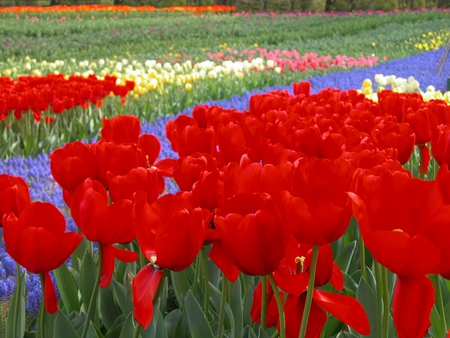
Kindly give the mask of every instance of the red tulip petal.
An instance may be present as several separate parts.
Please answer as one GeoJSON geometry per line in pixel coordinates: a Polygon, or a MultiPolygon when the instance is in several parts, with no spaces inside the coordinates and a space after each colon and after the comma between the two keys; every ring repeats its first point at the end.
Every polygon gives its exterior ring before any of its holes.
{"type": "Polygon", "coordinates": [[[44,277],[44,298],[46,311],[52,314],[56,313],[58,310],[58,303],[56,291],[50,276],[48,272],[44,272],[46,273],[43,273],[44,277]]]}
{"type": "Polygon", "coordinates": [[[161,145],[158,139],[154,135],[150,134],[144,134],[139,137],[139,138],[137,142],[137,147],[142,150],[143,150],[146,156],[148,166],[152,166],[153,165],[159,155],[161,149],[161,145]]]}
{"type": "Polygon", "coordinates": [[[420,170],[420,174],[427,174],[430,160],[430,155],[429,150],[427,145],[425,145],[421,147],[421,155],[420,170]]]}
{"type": "Polygon", "coordinates": [[[274,277],[277,284],[282,290],[296,296],[300,296],[306,289],[308,285],[309,281],[309,273],[299,273],[292,275],[288,275],[284,273],[278,273],[277,269],[274,274],[274,277]]]}
{"type": "Polygon", "coordinates": [[[16,260],[18,247],[16,245],[18,237],[23,229],[19,228],[19,224],[17,216],[12,212],[7,212],[3,217],[3,236],[5,244],[6,250],[11,257],[16,260]]]}
{"type": "MultiPolygon", "coordinates": [[[[290,338],[298,337],[299,335],[301,320],[303,314],[306,297],[306,293],[304,293],[299,297],[289,295],[284,306],[286,329],[286,336],[290,338]]],[[[305,338],[319,338],[323,327],[327,320],[327,314],[313,301],[311,304],[305,338]]]]}
{"type": "Polygon", "coordinates": [[[173,177],[174,170],[178,167],[178,160],[174,159],[164,159],[160,161],[159,161],[153,165],[157,168],[158,173],[165,177],[173,177]]]}
{"type": "Polygon", "coordinates": [[[213,243],[212,248],[209,254],[209,258],[216,264],[226,277],[226,278],[232,282],[234,282],[238,279],[239,272],[238,268],[234,265],[228,257],[228,253],[223,246],[220,240],[215,240],[213,243]]]}
{"type": "Polygon", "coordinates": [[[313,295],[313,299],[317,304],[335,317],[351,327],[361,334],[366,335],[370,334],[370,323],[363,307],[357,300],[346,295],[335,294],[315,289],[313,295]]]}
{"type": "Polygon", "coordinates": [[[333,267],[332,276],[330,281],[334,288],[339,291],[343,291],[342,290],[344,286],[344,279],[343,274],[341,270],[338,265],[334,262],[333,263],[333,267]]]}
{"type": "Polygon", "coordinates": [[[435,300],[434,297],[435,291],[431,281],[426,275],[418,277],[410,277],[398,276],[394,292],[393,301],[393,316],[394,322],[399,338],[421,338],[425,335],[430,324],[430,314],[435,300]]]}
{"type": "Polygon", "coordinates": [[[153,265],[149,264],[142,268],[135,277],[132,282],[133,301],[134,309],[134,316],[136,320],[144,329],[147,328],[151,321],[153,316],[153,306],[155,293],[156,293],[163,274],[162,270],[154,268],[153,265]]]}
{"type": "Polygon", "coordinates": [[[114,271],[115,257],[122,261],[129,263],[134,262],[138,258],[138,254],[136,252],[120,249],[110,244],[105,244],[97,243],[102,246],[102,265],[100,285],[102,288],[106,287],[110,284],[114,271]]]}
{"type": "Polygon", "coordinates": [[[122,249],[112,246],[113,253],[116,258],[123,262],[130,263],[136,261],[139,256],[136,252],[122,249]]]}
{"type": "Polygon", "coordinates": [[[99,243],[97,244],[102,246],[102,260],[101,265],[102,263],[101,272],[100,287],[104,288],[108,286],[110,283],[114,270],[114,252],[113,245],[109,244],[105,244],[99,243]]]}

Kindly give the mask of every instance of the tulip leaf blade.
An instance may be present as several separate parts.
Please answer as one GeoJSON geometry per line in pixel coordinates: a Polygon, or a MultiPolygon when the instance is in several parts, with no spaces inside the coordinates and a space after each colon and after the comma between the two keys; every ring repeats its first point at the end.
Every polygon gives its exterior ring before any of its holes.
{"type": "Polygon", "coordinates": [[[353,333],[345,332],[341,332],[335,337],[338,338],[357,338],[359,337],[352,334],[353,333]]]}
{"type": "Polygon", "coordinates": [[[15,290],[11,299],[11,303],[6,321],[6,337],[17,338],[22,338],[25,332],[25,320],[26,322],[25,313],[25,280],[26,272],[18,274],[20,275],[16,278],[21,278],[20,288],[16,286],[15,290]],[[18,324],[16,327],[17,330],[15,330],[14,325],[14,318],[17,311],[18,314],[18,324]],[[20,308],[17,310],[17,305],[20,308]]]}
{"type": "Polygon", "coordinates": [[[172,282],[174,289],[175,295],[177,299],[178,304],[183,304],[183,301],[187,295],[190,289],[190,284],[185,272],[184,271],[174,272],[176,271],[171,271],[171,276],[172,282]]]}
{"type": "Polygon", "coordinates": [[[121,332],[119,338],[126,338],[133,337],[134,331],[135,331],[135,327],[132,313],[130,313],[123,324],[121,332]]]}
{"type": "Polygon", "coordinates": [[[126,295],[125,287],[114,279],[112,279],[112,282],[114,293],[116,297],[117,302],[123,314],[127,315],[128,314],[133,311],[132,305],[128,300],[128,299],[126,295]]]}
{"type": "Polygon", "coordinates": [[[356,294],[356,298],[360,303],[363,307],[366,313],[369,320],[370,326],[370,333],[367,337],[371,338],[378,337],[377,318],[378,314],[377,305],[377,301],[375,293],[366,281],[362,277],[358,285],[356,294]]]}
{"type": "Polygon", "coordinates": [[[78,246],[72,254],[71,259],[71,266],[76,272],[80,273],[82,259],[87,250],[86,238],[83,238],[78,246]]]}
{"type": "Polygon", "coordinates": [[[182,337],[187,337],[188,335],[188,326],[186,318],[186,316],[182,315],[181,315],[178,320],[175,327],[173,334],[173,338],[182,337]]]}
{"type": "Polygon", "coordinates": [[[240,280],[239,279],[235,282],[231,283],[230,288],[230,306],[232,313],[234,316],[234,320],[233,337],[242,337],[243,320],[242,305],[242,293],[240,280]]]}
{"type": "Polygon", "coordinates": [[[164,319],[167,330],[168,338],[172,338],[176,337],[174,335],[176,327],[178,322],[182,316],[182,312],[178,309],[174,309],[166,315],[164,319]]]}
{"type": "Polygon", "coordinates": [[[91,321],[88,331],[87,338],[104,338],[103,334],[101,332],[97,326],[92,322],[91,321]]]}
{"type": "Polygon", "coordinates": [[[77,338],[79,337],[75,328],[71,321],[70,321],[61,311],[56,314],[54,325],[53,338],[58,338],[62,337],[69,338],[77,338]]]}
{"type": "Polygon", "coordinates": [[[433,336],[436,337],[445,337],[445,332],[442,331],[441,320],[441,318],[437,309],[435,305],[434,305],[432,309],[430,317],[431,327],[433,331],[433,336]]]}
{"type": "Polygon", "coordinates": [[[347,274],[353,257],[356,249],[356,240],[351,242],[346,246],[344,248],[338,255],[335,261],[343,272],[347,274]]]}
{"type": "Polygon", "coordinates": [[[185,315],[187,319],[189,329],[192,337],[213,338],[213,335],[211,327],[202,309],[190,290],[189,290],[184,300],[185,315]]]}
{"type": "Polygon", "coordinates": [[[93,291],[97,273],[97,267],[93,257],[90,251],[86,250],[81,263],[80,273],[79,288],[81,295],[82,301],[85,309],[87,310],[91,297],[93,291]]]}
{"type": "Polygon", "coordinates": [[[155,337],[160,338],[168,338],[168,334],[166,328],[164,320],[160,311],[157,311],[154,315],[153,320],[155,324],[155,337]]]}
{"type": "Polygon", "coordinates": [[[100,295],[99,308],[100,312],[99,313],[102,323],[108,330],[113,327],[115,321],[121,314],[114,300],[113,288],[110,284],[107,288],[100,288],[100,295]]]}
{"type": "Polygon", "coordinates": [[[65,262],[62,265],[53,271],[63,303],[68,313],[75,311],[79,311],[81,306],[80,301],[78,297],[78,291],[76,285],[74,281],[73,276],[65,262]]]}
{"type": "Polygon", "coordinates": [[[259,331],[258,338],[270,338],[270,336],[266,331],[261,328],[263,327],[259,327],[259,331]]]}

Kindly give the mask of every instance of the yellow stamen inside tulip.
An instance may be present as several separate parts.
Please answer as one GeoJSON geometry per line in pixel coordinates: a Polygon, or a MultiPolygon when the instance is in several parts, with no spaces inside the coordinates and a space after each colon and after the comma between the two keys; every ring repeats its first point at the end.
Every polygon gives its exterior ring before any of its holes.
{"type": "Polygon", "coordinates": [[[298,255],[295,259],[295,263],[297,264],[297,273],[303,273],[304,271],[304,265],[305,257],[303,256],[299,257],[298,255]]]}
{"type": "Polygon", "coordinates": [[[156,264],[157,260],[157,258],[156,254],[152,254],[148,256],[150,263],[155,264],[156,264]]]}

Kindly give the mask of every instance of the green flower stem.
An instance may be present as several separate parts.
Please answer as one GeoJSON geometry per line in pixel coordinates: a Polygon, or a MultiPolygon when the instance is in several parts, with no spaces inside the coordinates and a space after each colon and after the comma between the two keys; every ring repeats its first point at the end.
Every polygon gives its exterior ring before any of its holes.
{"type": "Polygon", "coordinates": [[[283,303],[279,294],[277,285],[272,274],[268,274],[270,275],[267,275],[275,296],[277,304],[279,316],[280,330],[280,337],[282,338],[286,338],[285,325],[285,318],[284,314],[283,303]]]}
{"type": "Polygon", "coordinates": [[[218,331],[217,338],[222,338],[223,336],[224,328],[225,310],[225,306],[228,300],[228,296],[230,285],[229,281],[228,280],[224,275],[222,278],[222,287],[221,302],[219,312],[219,316],[218,331]]]}
{"type": "Polygon", "coordinates": [[[85,325],[83,329],[82,334],[80,338],[86,338],[91,321],[94,314],[94,310],[96,307],[97,299],[101,277],[102,261],[102,244],[98,242],[98,246],[97,265],[98,265],[97,274],[90,300],[86,317],[85,325]]]}
{"type": "Polygon", "coordinates": [[[192,292],[195,296],[196,288],[197,290],[199,276],[200,270],[201,264],[200,266],[201,260],[199,255],[197,255],[195,262],[195,268],[193,284],[192,288],[192,292]]]}
{"type": "Polygon", "coordinates": [[[359,241],[360,245],[360,263],[361,275],[363,278],[363,279],[367,281],[367,274],[365,260],[365,248],[363,240],[361,236],[359,241]]]}
{"type": "Polygon", "coordinates": [[[133,338],[139,338],[140,332],[142,328],[142,327],[138,322],[137,325],[136,325],[134,333],[133,338]]]}
{"type": "Polygon", "coordinates": [[[376,282],[377,308],[377,338],[383,338],[382,332],[383,312],[383,284],[382,279],[381,266],[378,262],[374,261],[375,275],[376,282]]]}
{"type": "Polygon", "coordinates": [[[387,269],[384,267],[382,267],[383,290],[383,300],[384,310],[383,315],[384,313],[383,330],[383,337],[388,337],[389,335],[390,309],[390,303],[389,286],[387,274],[387,269]]]}
{"type": "Polygon", "coordinates": [[[44,295],[45,291],[45,284],[44,286],[45,281],[44,276],[43,274],[39,274],[41,284],[42,298],[38,317],[38,321],[37,338],[45,338],[45,311],[46,313],[45,304],[45,299],[44,295]]]}
{"type": "Polygon", "coordinates": [[[299,338],[304,338],[306,335],[306,331],[308,320],[312,299],[314,288],[314,283],[317,264],[317,260],[319,251],[319,246],[313,246],[313,254],[311,263],[310,268],[310,274],[307,293],[306,298],[305,305],[302,318],[299,335],[299,338]]]}
{"type": "Polygon", "coordinates": [[[261,326],[264,331],[266,330],[267,326],[266,322],[267,320],[267,280],[266,276],[262,276],[262,281],[261,279],[262,284],[262,288],[261,313],[261,326]]]}
{"type": "Polygon", "coordinates": [[[277,331],[275,331],[273,335],[272,334],[271,338],[275,338],[279,337],[279,332],[277,331]]]}
{"type": "Polygon", "coordinates": [[[15,311],[13,324],[13,328],[14,338],[19,337],[19,324],[20,308],[20,304],[22,289],[23,278],[22,277],[20,264],[16,263],[16,272],[17,276],[16,280],[16,289],[17,291],[15,301],[15,311]]]}
{"type": "Polygon", "coordinates": [[[442,290],[440,280],[440,276],[436,274],[435,273],[432,277],[434,283],[436,295],[436,303],[437,309],[441,319],[441,324],[442,332],[446,333],[448,328],[447,329],[445,310],[443,300],[442,290]]]}
{"type": "Polygon", "coordinates": [[[207,255],[205,247],[202,247],[201,252],[202,263],[204,272],[205,291],[204,302],[204,309],[205,317],[208,318],[209,310],[209,277],[208,270],[207,255]]]}

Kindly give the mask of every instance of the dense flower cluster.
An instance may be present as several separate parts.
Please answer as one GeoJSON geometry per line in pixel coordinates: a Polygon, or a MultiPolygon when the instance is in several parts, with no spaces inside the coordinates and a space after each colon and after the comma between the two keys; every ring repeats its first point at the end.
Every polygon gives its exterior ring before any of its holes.
{"type": "MultiPolygon", "coordinates": [[[[15,81],[8,77],[0,77],[0,120],[4,120],[6,116],[13,112],[16,119],[20,119],[23,113],[30,111],[34,113],[35,120],[39,122],[41,119],[41,112],[45,112],[51,107],[53,113],[58,114],[78,106],[85,108],[91,103],[101,107],[103,99],[111,94],[121,96],[124,103],[124,99],[130,90],[134,89],[135,84],[131,81],[126,82],[126,85],[116,85],[117,78],[113,76],[106,76],[103,80],[92,74],[86,78],[81,76],[66,76],[62,74],[50,74],[45,76],[21,76],[15,81]]],[[[48,122],[52,122],[53,118],[49,118],[48,122]]]]}
{"type": "MultiPolygon", "coordinates": [[[[434,297],[434,289],[426,274],[437,273],[446,276],[448,269],[444,258],[450,246],[441,241],[449,224],[443,218],[447,210],[446,198],[447,166],[449,162],[447,122],[450,115],[450,108],[444,101],[434,100],[427,102],[417,93],[398,93],[388,90],[378,93],[378,102],[373,102],[355,90],[344,91],[329,88],[311,96],[309,82],[294,84],[294,96],[285,91],[276,91],[251,97],[249,110],[243,111],[205,106],[195,107],[192,117],[181,115],[166,125],[166,134],[179,158],[172,174],[181,191],[190,191],[196,204],[215,213],[208,242],[213,244],[210,257],[231,281],[235,281],[238,272],[253,275],[267,275],[281,269],[280,264],[295,264],[284,261],[289,241],[296,241],[294,245],[324,246],[336,240],[346,231],[351,213],[351,202],[346,193],[352,190],[351,197],[356,218],[361,222],[363,237],[374,258],[400,276],[394,296],[394,320],[400,337],[422,337],[429,325],[429,316],[434,297]],[[426,175],[430,157],[427,146],[430,141],[433,156],[442,167],[436,181],[425,181],[413,178],[402,166],[408,162],[416,145],[421,151],[420,171],[426,175]],[[407,295],[422,288],[427,305],[419,309],[407,306],[407,295]],[[409,256],[424,250],[413,249],[417,245],[427,246],[427,263],[416,267],[417,259],[409,256]],[[382,242],[391,235],[393,253],[387,252],[382,242]],[[393,214],[394,209],[403,217],[388,224],[385,218],[393,214]],[[411,318],[418,318],[415,327],[408,324],[411,318]],[[406,227],[403,219],[415,220],[406,227]],[[433,206],[423,203],[418,200],[428,200],[433,206]],[[397,260],[401,252],[405,259],[397,260]],[[423,216],[415,219],[412,213],[423,216]]],[[[300,288],[298,283],[295,303],[288,298],[284,311],[301,311],[303,302],[300,288]]],[[[317,310],[315,323],[319,332],[325,321],[317,310]]],[[[338,313],[349,326],[358,320],[338,313]]],[[[299,328],[288,328],[296,321],[287,321],[288,331],[294,337],[299,328]]],[[[320,296],[316,295],[320,307],[328,308],[320,296]]],[[[289,284],[283,290],[289,293],[293,286],[289,284]]]]}
{"type": "MultiPolygon", "coordinates": [[[[300,318],[305,300],[305,282],[309,277],[312,245],[320,245],[320,250],[315,287],[331,282],[337,291],[343,288],[339,272],[329,253],[329,244],[345,231],[350,207],[364,227],[361,231],[375,259],[400,276],[394,299],[394,317],[400,337],[413,337],[427,328],[434,289],[424,273],[438,273],[448,277],[448,266],[443,258],[449,249],[442,240],[445,222],[440,215],[446,211],[446,150],[448,107],[443,101],[425,102],[419,94],[404,94],[387,91],[379,95],[379,102],[373,102],[355,90],[347,91],[328,89],[317,94],[310,94],[309,84],[294,85],[293,96],[283,89],[253,96],[246,111],[245,97],[222,102],[223,106],[243,108],[229,109],[209,105],[194,108],[192,117],[182,116],[167,123],[166,133],[179,159],[157,163],[155,150],[160,148],[152,136],[139,137],[138,121],[128,117],[105,120],[101,140],[94,144],[71,143],[56,151],[52,157],[53,175],[64,188],[64,197],[73,210],[77,224],[90,237],[106,246],[105,271],[111,272],[111,257],[125,258],[111,244],[129,241],[122,234],[104,239],[100,232],[92,234],[94,221],[84,218],[83,214],[97,215],[94,208],[118,228],[127,220],[113,215],[124,214],[131,202],[131,224],[143,253],[154,264],[146,266],[133,281],[137,321],[145,326],[149,323],[150,298],[154,297],[162,273],[154,265],[178,271],[190,263],[202,244],[214,244],[210,257],[232,281],[239,272],[256,275],[273,274],[280,288],[290,294],[285,301],[286,318],[300,318]],[[380,230],[379,209],[404,208],[402,220],[415,211],[401,201],[405,194],[412,200],[407,203],[417,205],[412,195],[421,195],[438,203],[419,210],[431,218],[425,225],[419,218],[404,228],[393,222],[380,230]],[[439,172],[438,179],[429,183],[411,177],[397,162],[407,162],[415,145],[423,153],[422,172],[426,170],[427,146],[431,141],[433,155],[443,167],[439,172]],[[380,231],[392,237],[392,250],[403,254],[401,262],[392,262],[380,247],[380,231]],[[181,192],[161,197],[160,174],[173,176],[181,192]],[[414,263],[421,257],[412,256],[417,245],[437,257],[423,263],[421,269],[414,270],[414,263]],[[366,182],[378,182],[382,193],[386,188],[392,198],[388,204],[376,204],[377,191],[366,182]],[[423,294],[427,306],[412,310],[406,303],[409,294],[423,294]],[[249,241],[236,243],[236,235],[248,228],[247,235],[259,238],[249,247],[249,241]],[[145,185],[141,179],[144,171],[158,177],[145,185]],[[170,251],[158,244],[170,239],[177,245],[170,251]],[[317,224],[317,232],[301,231],[303,224],[317,224]],[[411,329],[405,328],[411,315],[419,318],[411,329]],[[175,241],[181,236],[190,239],[191,246],[175,241]],[[135,179],[140,180],[139,187],[146,186],[144,193],[136,191],[135,179]],[[180,261],[175,250],[182,250],[186,261],[180,261]],[[182,231],[174,225],[189,224],[182,231]],[[343,192],[353,190],[350,200],[343,192]],[[169,208],[174,218],[163,212],[169,208]],[[110,206],[105,201],[109,198],[114,202],[110,206]],[[82,203],[89,198],[96,203],[82,203]],[[108,151],[118,158],[105,155],[108,151]]],[[[310,314],[316,319],[311,326],[319,331],[323,325],[323,308],[361,333],[367,332],[366,318],[357,302],[346,296],[326,293],[316,288],[310,314]],[[352,315],[341,309],[358,308],[352,315]]],[[[278,312],[272,307],[274,293],[268,289],[269,310],[267,322],[276,327],[278,312]]],[[[298,334],[299,321],[288,320],[288,337],[298,334]]],[[[30,171],[31,193],[43,186],[30,171]]],[[[252,317],[256,320],[261,317],[257,302],[261,300],[256,294],[252,317]]],[[[167,116],[154,124],[160,129],[166,124],[167,116]]],[[[21,176],[24,169],[19,159],[16,170],[21,176]]],[[[164,158],[171,157],[170,150],[164,147],[164,158]]],[[[4,259],[2,269],[12,271],[4,259]]],[[[148,124],[141,131],[153,130],[148,124]]],[[[59,187],[49,189],[59,194],[59,187]]],[[[100,217],[97,224],[104,225],[100,217]]]]}
{"type": "Polygon", "coordinates": [[[58,13],[63,12],[87,12],[98,11],[119,12],[123,12],[125,13],[134,11],[143,12],[166,11],[172,12],[177,11],[191,12],[195,13],[212,12],[224,12],[236,10],[236,7],[232,6],[219,5],[205,6],[178,6],[161,8],[157,8],[153,6],[146,6],[104,5],[94,4],[92,5],[75,5],[73,6],[61,5],[46,7],[48,6],[16,6],[0,8],[0,12],[26,13],[29,12],[54,12],[58,13]]]}

